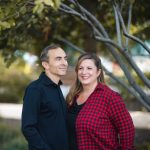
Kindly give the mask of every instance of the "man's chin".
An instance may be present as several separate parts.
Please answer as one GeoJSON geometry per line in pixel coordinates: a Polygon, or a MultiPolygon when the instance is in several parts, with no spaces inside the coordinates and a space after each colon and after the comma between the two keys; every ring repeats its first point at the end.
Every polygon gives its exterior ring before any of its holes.
{"type": "Polygon", "coordinates": [[[61,76],[65,76],[66,74],[66,72],[58,74],[61,76]]]}

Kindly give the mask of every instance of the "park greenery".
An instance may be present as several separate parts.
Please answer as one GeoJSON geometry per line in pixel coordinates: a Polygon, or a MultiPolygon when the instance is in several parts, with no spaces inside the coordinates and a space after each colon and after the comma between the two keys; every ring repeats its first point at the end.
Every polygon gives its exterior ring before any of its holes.
{"type": "Polygon", "coordinates": [[[25,140],[18,127],[20,126],[18,125],[11,125],[6,122],[2,119],[0,117],[0,123],[1,121],[0,126],[0,146],[1,150],[27,150],[27,142],[25,140]]]}
{"type": "MultiPolygon", "coordinates": [[[[142,89],[150,90],[150,73],[141,72],[140,68],[135,63],[131,55],[131,49],[139,43],[150,54],[150,50],[143,42],[150,39],[150,19],[149,21],[150,0],[145,1],[139,0],[85,0],[87,1],[79,0],[10,0],[1,0],[0,3],[0,72],[1,76],[0,81],[0,102],[21,103],[23,94],[26,86],[30,81],[36,78],[41,70],[40,66],[30,66],[23,59],[24,54],[27,52],[33,55],[39,56],[41,49],[51,43],[59,43],[65,50],[68,54],[69,58],[69,65],[74,66],[76,59],[80,53],[87,52],[94,52],[101,56],[104,56],[108,58],[113,62],[119,64],[122,71],[121,76],[112,73],[106,68],[104,68],[106,75],[110,78],[107,78],[107,82],[112,85],[117,85],[123,97],[129,101],[136,100],[149,111],[150,109],[150,96],[142,89]]],[[[27,150],[27,144],[20,131],[20,127],[14,128],[1,119],[0,120],[0,146],[1,150],[27,150]]],[[[145,142],[146,143],[136,143],[137,150],[150,150],[150,144],[145,142]]]]}
{"type": "Polygon", "coordinates": [[[150,48],[142,42],[150,38],[149,29],[150,24],[148,12],[150,7],[147,2],[144,2],[136,0],[98,0],[94,1],[90,0],[86,1],[68,0],[18,0],[7,0],[5,1],[0,1],[0,48],[2,56],[8,66],[15,60],[14,53],[17,51],[29,52],[38,56],[42,48],[50,43],[60,43],[64,48],[74,50],[71,57],[73,57],[76,51],[83,53],[84,51],[89,52],[94,52],[100,55],[104,55],[119,64],[121,69],[123,72],[123,79],[118,77],[117,77],[104,67],[105,73],[113,79],[117,83],[118,83],[140,102],[143,106],[150,110],[150,99],[141,86],[138,81],[144,85],[146,89],[150,90],[150,82],[149,77],[145,75],[135,63],[131,56],[131,47],[137,44],[141,44],[149,54],[150,53],[150,48]]]}
{"type": "Polygon", "coordinates": [[[12,62],[8,69],[8,67],[6,67],[4,60],[0,52],[0,72],[1,76],[0,81],[0,102],[7,103],[22,103],[23,95],[26,87],[29,82],[34,79],[37,78],[38,74],[41,70],[41,67],[39,66],[31,66],[27,63],[26,63],[24,59],[18,58],[16,61],[12,62]],[[36,68],[36,72],[35,70],[36,68]]]}
{"type": "MultiPolygon", "coordinates": [[[[27,150],[28,148],[27,143],[25,139],[21,133],[20,130],[20,124],[13,124],[12,126],[12,123],[5,121],[4,120],[0,118],[0,146],[1,150],[27,150]]],[[[135,143],[136,149],[139,150],[150,150],[150,143],[146,141],[142,143],[135,143]]]]}

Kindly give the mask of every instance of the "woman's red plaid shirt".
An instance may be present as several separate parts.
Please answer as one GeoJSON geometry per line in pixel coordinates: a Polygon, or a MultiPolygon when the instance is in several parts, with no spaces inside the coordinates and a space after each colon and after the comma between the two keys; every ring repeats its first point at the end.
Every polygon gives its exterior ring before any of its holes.
{"type": "Polygon", "coordinates": [[[134,136],[135,132],[133,123],[130,115],[124,104],[120,95],[112,90],[107,86],[102,84],[99,84],[96,88],[94,92],[90,95],[85,104],[79,113],[77,117],[76,124],[76,130],[78,149],[81,150],[134,150],[134,136]]]}

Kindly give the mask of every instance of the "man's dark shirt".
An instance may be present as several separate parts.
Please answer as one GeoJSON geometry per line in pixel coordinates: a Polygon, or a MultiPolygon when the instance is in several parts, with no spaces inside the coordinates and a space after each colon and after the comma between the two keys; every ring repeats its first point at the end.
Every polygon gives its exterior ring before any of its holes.
{"type": "Polygon", "coordinates": [[[39,79],[31,83],[27,88],[24,96],[24,100],[22,114],[22,131],[29,144],[29,150],[68,150],[68,141],[67,137],[66,120],[66,104],[59,85],[56,84],[48,78],[45,74],[46,73],[42,73],[39,78],[39,79]]]}

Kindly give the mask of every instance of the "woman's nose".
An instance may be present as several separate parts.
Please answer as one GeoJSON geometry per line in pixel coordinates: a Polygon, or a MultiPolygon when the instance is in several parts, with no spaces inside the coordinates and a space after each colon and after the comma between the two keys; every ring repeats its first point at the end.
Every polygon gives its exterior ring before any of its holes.
{"type": "Polygon", "coordinates": [[[83,74],[87,73],[87,69],[85,67],[82,71],[83,74]]]}

